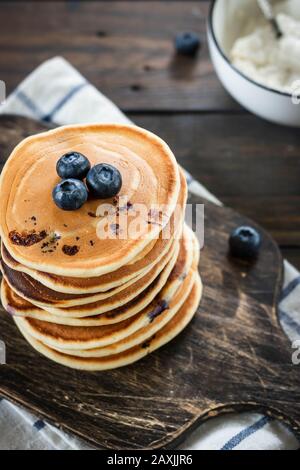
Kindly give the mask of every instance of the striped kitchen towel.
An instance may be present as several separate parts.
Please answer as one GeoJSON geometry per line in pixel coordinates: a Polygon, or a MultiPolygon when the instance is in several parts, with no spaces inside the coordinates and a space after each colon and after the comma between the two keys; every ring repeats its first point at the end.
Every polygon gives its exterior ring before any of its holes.
{"type": "MultiPolygon", "coordinates": [[[[0,112],[21,115],[60,125],[87,122],[105,122],[130,123],[129,119],[107,98],[88,82],[84,78],[80,73],[61,57],[55,57],[40,66],[22,82],[0,107],[0,112]]],[[[181,448],[188,449],[298,449],[299,443],[290,431],[284,426],[268,417],[252,413],[242,414],[215,418],[200,426],[188,439],[181,448]]],[[[82,449],[87,448],[82,442],[64,433],[45,422],[38,419],[4,399],[0,400],[0,449],[82,449]]],[[[280,305],[280,317],[283,328],[292,342],[300,338],[300,275],[289,263],[285,262],[285,280],[280,305]]],[[[187,178],[190,192],[200,195],[217,204],[221,203],[199,183],[187,174],[187,178]]]]}

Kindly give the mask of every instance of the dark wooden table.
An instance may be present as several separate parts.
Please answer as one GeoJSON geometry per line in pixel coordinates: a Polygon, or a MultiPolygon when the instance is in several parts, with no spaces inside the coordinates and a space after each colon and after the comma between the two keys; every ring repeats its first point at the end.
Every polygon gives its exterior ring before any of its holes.
{"type": "Polygon", "coordinates": [[[0,3],[0,78],[6,82],[8,92],[12,91],[27,74],[43,61],[56,55],[62,55],[76,67],[97,87],[111,99],[138,124],[157,133],[169,143],[181,164],[203,183],[225,203],[254,219],[270,231],[278,242],[285,256],[300,269],[300,130],[281,127],[265,122],[245,111],[228,96],[216,77],[208,54],[205,27],[209,6],[209,1],[186,2],[146,2],[140,1],[126,2],[74,1],[55,2],[18,2],[12,1],[0,3]],[[202,40],[202,49],[195,59],[174,56],[173,39],[176,33],[191,30],[198,32],[202,40]]]}

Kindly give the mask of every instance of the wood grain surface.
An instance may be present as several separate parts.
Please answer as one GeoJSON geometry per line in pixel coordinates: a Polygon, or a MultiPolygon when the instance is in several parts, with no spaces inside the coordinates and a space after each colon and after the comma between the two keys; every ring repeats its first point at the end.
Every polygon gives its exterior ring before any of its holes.
{"type": "Polygon", "coordinates": [[[300,244],[300,186],[299,182],[300,168],[300,132],[291,128],[275,126],[252,115],[230,115],[226,117],[218,115],[159,115],[143,116],[131,114],[133,121],[159,135],[168,142],[182,166],[201,182],[225,204],[254,219],[268,230],[282,247],[291,245],[295,247],[300,244]]]}
{"type": "Polygon", "coordinates": [[[113,99],[124,110],[194,110],[205,109],[214,110],[223,108],[238,109],[239,107],[223,90],[213,71],[213,67],[209,59],[205,31],[205,22],[210,2],[189,1],[173,2],[143,1],[111,1],[107,2],[95,1],[66,1],[20,2],[8,1],[1,3],[0,27],[1,51],[0,63],[1,79],[7,83],[9,92],[15,88],[23,78],[43,61],[57,55],[62,55],[84,74],[93,84],[113,99]],[[200,53],[195,59],[175,56],[173,43],[176,34],[186,30],[193,30],[201,34],[202,46],[200,53]]]}
{"type": "MultiPolygon", "coordinates": [[[[101,373],[88,373],[69,369],[51,362],[34,351],[19,334],[10,316],[0,309],[0,339],[5,341],[7,348],[7,365],[0,366],[0,394],[21,405],[64,430],[76,434],[95,447],[113,449],[151,449],[177,447],[191,430],[211,417],[235,411],[254,410],[261,411],[288,424],[300,439],[300,368],[292,364],[291,356],[293,351],[278,322],[276,306],[282,283],[282,259],[277,246],[267,233],[260,229],[263,239],[261,254],[254,264],[239,263],[228,256],[228,235],[232,228],[243,223],[249,223],[246,218],[227,208],[221,208],[195,197],[189,202],[205,204],[205,246],[201,253],[200,270],[204,285],[204,295],[194,319],[181,335],[164,347],[131,366],[101,373]]],[[[1,154],[5,155],[23,137],[43,129],[42,125],[23,118],[2,118],[0,124],[1,154]]]]}

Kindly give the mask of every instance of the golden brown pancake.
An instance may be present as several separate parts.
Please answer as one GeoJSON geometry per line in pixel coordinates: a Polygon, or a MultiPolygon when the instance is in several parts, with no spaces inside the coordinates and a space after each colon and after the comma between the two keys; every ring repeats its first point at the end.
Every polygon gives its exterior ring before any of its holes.
{"type": "Polygon", "coordinates": [[[81,125],[65,126],[27,138],[14,149],[3,169],[0,180],[0,234],[5,246],[14,259],[30,268],[62,276],[81,277],[94,277],[116,270],[133,260],[161,231],[161,225],[151,221],[149,214],[154,205],[164,206],[163,214],[166,224],[173,212],[178,198],[180,183],[179,170],[173,153],[163,141],[151,133],[135,126],[108,124],[81,125]],[[98,238],[96,232],[100,222],[114,232],[111,216],[94,217],[100,204],[113,203],[113,200],[95,200],[91,198],[76,213],[60,210],[52,200],[52,190],[60,180],[56,173],[56,163],[61,156],[70,150],[82,152],[88,157],[92,165],[105,162],[114,165],[121,172],[123,183],[119,196],[127,198],[131,205],[128,211],[128,225],[136,218],[135,210],[138,204],[143,204],[148,212],[138,238],[129,237],[108,239],[98,238]],[[42,250],[43,243],[59,243],[54,250],[42,250]]]}
{"type": "Polygon", "coordinates": [[[154,299],[157,304],[163,299],[169,302],[175,294],[187,275],[193,261],[194,269],[199,261],[199,245],[195,236],[193,236],[193,258],[189,254],[186,258],[184,264],[182,261],[183,252],[181,252],[181,260],[178,256],[176,263],[171,272],[166,270],[161,273],[149,287],[133,300],[123,306],[99,315],[90,317],[78,318],[62,317],[51,314],[36,306],[16,295],[3,278],[1,287],[1,295],[3,306],[10,314],[23,317],[25,316],[43,321],[55,323],[63,325],[82,326],[96,326],[109,325],[121,322],[131,317],[147,307],[154,299]]]}
{"type": "Polygon", "coordinates": [[[199,260],[199,245],[192,231],[183,225],[187,191],[186,181],[170,149],[162,140],[149,132],[134,126],[107,124],[86,124],[61,127],[26,139],[14,149],[3,170],[0,179],[0,203],[1,269],[3,276],[1,287],[1,299],[5,308],[13,317],[18,327],[30,344],[41,353],[59,363],[75,368],[87,370],[105,370],[132,363],[169,341],[185,327],[195,312],[201,296],[202,289],[197,267],[199,260]],[[69,212],[58,208],[52,198],[52,191],[60,180],[56,171],[57,161],[66,153],[71,151],[81,152],[89,159],[92,166],[98,163],[110,163],[120,171],[123,183],[118,196],[104,200],[96,200],[90,193],[88,200],[79,210],[69,212]],[[134,226],[139,232],[131,232],[134,226]]]}
{"type": "MultiPolygon", "coordinates": [[[[147,275],[151,276],[155,272],[160,272],[165,266],[170,259],[170,255],[177,241],[175,239],[169,251],[158,263],[150,266],[138,276],[132,279],[126,283],[108,291],[95,294],[80,294],[76,295],[72,294],[66,294],[59,292],[55,292],[32,278],[25,273],[11,269],[3,260],[0,263],[0,267],[3,275],[9,285],[18,295],[40,307],[68,308],[74,306],[86,305],[89,303],[94,303],[105,299],[112,298],[117,294],[129,288],[134,289],[143,283],[147,281],[147,275]]],[[[185,258],[185,252],[188,252],[188,246],[191,242],[191,231],[185,227],[182,241],[181,256],[185,258]]]]}
{"type": "MultiPolygon", "coordinates": [[[[63,317],[55,315],[35,306],[17,295],[13,292],[3,278],[1,286],[1,297],[4,308],[12,315],[33,318],[44,321],[63,325],[82,326],[96,326],[109,325],[120,322],[129,318],[136,314],[149,305],[157,295],[157,299],[171,299],[185,278],[191,265],[188,256],[185,265],[177,261],[170,274],[166,269],[154,280],[149,287],[136,297],[125,305],[102,314],[89,317],[79,318],[63,317]]],[[[193,263],[198,264],[200,254],[198,240],[193,235],[193,263]]]]}
{"type": "Polygon", "coordinates": [[[117,323],[131,317],[140,311],[148,305],[160,291],[167,281],[170,272],[165,269],[144,291],[132,300],[123,306],[114,309],[101,314],[92,316],[75,318],[63,316],[54,315],[36,306],[17,295],[9,286],[4,279],[2,279],[1,288],[1,298],[3,306],[8,313],[15,316],[34,318],[40,320],[64,325],[83,326],[97,326],[117,323]]]}
{"type": "Polygon", "coordinates": [[[24,330],[40,341],[55,349],[64,350],[85,350],[109,346],[135,334],[139,330],[149,327],[155,320],[155,325],[159,328],[163,320],[159,321],[159,317],[166,318],[167,322],[176,312],[176,305],[179,301],[179,297],[192,288],[193,283],[196,271],[191,269],[183,283],[178,296],[174,296],[175,303],[172,302],[168,303],[163,299],[159,300],[154,300],[148,307],[132,317],[122,322],[112,325],[96,327],[82,327],[64,326],[26,318],[20,319],[20,324],[24,330]]]}
{"type": "MultiPolygon", "coordinates": [[[[181,257],[178,256],[176,264],[172,270],[163,289],[160,289],[153,301],[148,303],[144,308],[134,313],[135,319],[139,316],[147,319],[149,314],[156,313],[157,316],[165,310],[161,306],[166,306],[175,312],[176,310],[176,303],[180,302],[180,297],[184,296],[186,291],[190,288],[193,281],[194,272],[196,272],[199,259],[199,246],[195,236],[193,234],[192,243],[188,249],[192,251],[188,253],[181,249],[181,257]],[[182,293],[178,298],[177,293],[180,289],[182,293]],[[179,301],[174,303],[174,296],[179,301]],[[181,258],[185,255],[185,261],[181,258]],[[181,288],[184,283],[184,289],[181,288]],[[189,277],[189,281],[185,280],[189,277]]],[[[30,315],[31,318],[39,318],[43,321],[24,320],[25,329],[28,328],[30,333],[40,339],[44,333],[43,329],[49,332],[49,328],[57,332],[58,327],[61,335],[71,333],[73,342],[74,333],[78,337],[78,341],[83,339],[79,337],[82,333],[86,339],[86,335],[93,337],[93,333],[102,337],[104,333],[108,338],[108,334],[112,331],[122,335],[122,330],[129,322],[134,320],[133,314],[127,315],[123,312],[119,315],[117,315],[118,325],[113,324],[117,322],[103,322],[102,325],[113,325],[110,331],[108,326],[100,328],[101,323],[95,323],[96,328],[86,328],[86,326],[92,326],[84,323],[79,323],[83,319],[78,319],[78,325],[84,328],[72,327],[66,328],[58,326],[62,324],[60,319],[57,324],[53,325],[47,324],[47,319],[42,316],[38,317],[30,315]],[[32,330],[36,330],[34,334],[32,330]]],[[[18,302],[19,297],[15,302],[10,290],[8,297],[5,293],[5,285],[2,284],[2,298],[6,309],[14,315],[18,315],[20,308],[18,302]]],[[[23,304],[25,311],[25,315],[29,317],[28,310],[28,304],[23,304]]],[[[143,301],[147,296],[147,291],[143,296],[143,301]]],[[[52,316],[49,322],[55,322],[52,316]]],[[[63,336],[62,341],[67,340],[63,336]]],[[[47,344],[47,339],[43,338],[47,344]]],[[[138,324],[135,320],[134,325],[138,324]]],[[[117,314],[114,310],[113,314],[117,314]]],[[[55,318],[59,319],[57,315],[55,318]]]]}
{"type": "Polygon", "coordinates": [[[34,318],[40,320],[64,325],[81,326],[94,326],[107,325],[117,323],[131,317],[140,311],[148,305],[160,291],[162,287],[166,284],[168,278],[169,272],[164,270],[147,289],[146,289],[138,296],[123,306],[114,309],[105,313],[88,317],[82,317],[76,318],[54,315],[36,306],[17,295],[9,286],[4,279],[2,279],[1,288],[1,298],[3,306],[7,312],[14,316],[34,318]]]}
{"type": "Polygon", "coordinates": [[[106,299],[112,297],[118,293],[129,288],[130,286],[134,287],[138,281],[143,282],[147,275],[151,275],[155,271],[163,269],[169,260],[170,254],[178,241],[174,240],[173,245],[171,245],[170,250],[165,256],[156,263],[148,267],[137,276],[133,278],[126,283],[107,291],[93,294],[66,294],[54,291],[22,272],[14,270],[7,266],[3,260],[0,261],[0,268],[3,275],[10,287],[19,295],[25,299],[40,306],[51,306],[67,308],[74,306],[84,305],[106,299]]]}
{"type": "Polygon", "coordinates": [[[1,246],[1,252],[2,258],[6,265],[12,269],[26,274],[35,280],[52,290],[69,294],[86,294],[104,292],[126,283],[140,275],[158,263],[163,256],[170,248],[174,237],[178,237],[181,229],[187,195],[187,188],[185,176],[181,170],[180,175],[180,190],[179,197],[177,202],[178,210],[177,214],[172,214],[171,218],[166,227],[169,238],[165,238],[161,231],[159,238],[150,243],[133,261],[115,271],[100,276],[87,278],[75,278],[55,275],[32,269],[16,261],[10,254],[2,242],[1,246]]]}
{"type": "MultiPolygon", "coordinates": [[[[70,349],[66,350],[49,345],[54,349],[60,352],[67,352],[68,355],[83,357],[102,357],[117,354],[133,347],[147,340],[154,335],[169,322],[181,307],[189,295],[195,282],[197,271],[191,269],[189,273],[169,303],[154,303],[148,306],[144,314],[146,314],[144,318],[145,325],[132,334],[126,336],[121,340],[99,348],[87,349],[70,349]],[[163,307],[167,305],[167,309],[163,307]]],[[[139,321],[142,325],[142,316],[140,313],[138,316],[134,317],[136,321],[139,316],[139,321]]]]}
{"type": "Polygon", "coordinates": [[[161,271],[161,265],[155,266],[143,279],[138,281],[133,285],[129,286],[128,289],[116,294],[116,295],[107,299],[84,305],[65,308],[63,308],[52,306],[43,306],[44,309],[55,315],[77,318],[96,315],[114,310],[125,305],[129,302],[137,298],[141,294],[156,280],[160,273],[166,272],[170,273],[176,262],[180,246],[178,242],[173,249],[175,250],[168,254],[169,260],[165,267],[161,271]]]}
{"type": "Polygon", "coordinates": [[[197,274],[194,286],[188,298],[180,309],[170,322],[165,325],[162,329],[151,338],[141,344],[123,352],[111,356],[90,358],[75,357],[67,354],[56,351],[34,338],[23,329],[19,318],[15,316],[15,321],[18,327],[26,339],[36,350],[50,359],[60,364],[76,369],[94,371],[107,370],[131,364],[144,357],[173,339],[187,326],[196,312],[202,295],[202,284],[199,276],[197,274]]]}
{"type": "MultiPolygon", "coordinates": [[[[44,302],[42,303],[38,301],[32,296],[29,299],[19,292],[16,293],[33,304],[44,309],[52,314],[62,316],[81,317],[100,314],[121,306],[133,299],[149,286],[159,275],[165,268],[169,273],[175,264],[178,255],[180,244],[176,241],[172,250],[168,253],[165,256],[161,262],[154,266],[143,278],[139,279],[136,283],[132,284],[125,289],[105,299],[90,303],[83,304],[76,306],[66,308],[48,304],[44,302]]],[[[13,290],[17,291],[10,283],[7,277],[5,276],[7,282],[13,290]]]]}

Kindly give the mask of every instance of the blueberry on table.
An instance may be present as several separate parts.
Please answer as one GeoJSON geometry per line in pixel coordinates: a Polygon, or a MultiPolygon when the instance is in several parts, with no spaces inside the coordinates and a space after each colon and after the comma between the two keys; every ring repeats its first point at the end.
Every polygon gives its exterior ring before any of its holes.
{"type": "Polygon", "coordinates": [[[73,178],[83,180],[86,176],[91,167],[89,160],[82,154],[78,152],[71,151],[63,155],[58,161],[56,166],[57,174],[63,179],[73,178]]]}
{"type": "Polygon", "coordinates": [[[250,226],[240,226],[233,230],[230,237],[229,241],[230,251],[233,256],[238,258],[250,260],[256,258],[258,255],[261,243],[261,237],[257,230],[250,226]]]}
{"type": "Polygon", "coordinates": [[[102,199],[110,198],[116,196],[119,192],[121,188],[122,184],[122,178],[120,173],[118,169],[111,165],[105,163],[101,163],[94,166],[89,172],[86,179],[87,186],[91,194],[96,197],[102,199]]]}
{"type": "Polygon", "coordinates": [[[74,179],[67,179],[62,181],[53,189],[52,196],[55,203],[61,210],[71,211],[79,209],[83,204],[87,201],[88,195],[87,189],[85,185],[82,181],[74,179]]]}
{"type": "Polygon", "coordinates": [[[200,40],[198,35],[196,33],[190,32],[185,32],[177,35],[175,39],[175,44],[176,50],[179,54],[192,56],[196,53],[199,48],[200,44],[200,40]]]}

